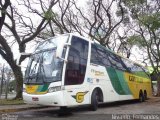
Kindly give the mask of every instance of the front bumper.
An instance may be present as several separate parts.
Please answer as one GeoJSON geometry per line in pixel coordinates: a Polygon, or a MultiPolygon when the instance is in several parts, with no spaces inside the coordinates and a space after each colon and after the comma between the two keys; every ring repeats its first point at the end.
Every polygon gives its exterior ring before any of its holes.
{"type": "Polygon", "coordinates": [[[55,92],[49,93],[37,95],[29,94],[25,92],[23,92],[23,99],[25,103],[32,104],[36,104],[50,106],[66,106],[66,102],[64,100],[63,91],[59,91],[55,92]],[[35,99],[36,97],[36,101],[35,99]]]}

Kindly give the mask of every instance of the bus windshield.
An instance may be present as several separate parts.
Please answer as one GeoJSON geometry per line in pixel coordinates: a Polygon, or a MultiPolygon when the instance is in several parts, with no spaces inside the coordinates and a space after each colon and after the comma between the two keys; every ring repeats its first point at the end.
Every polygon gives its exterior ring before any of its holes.
{"type": "Polygon", "coordinates": [[[35,51],[36,52],[47,49],[58,48],[56,47],[61,46],[65,43],[66,43],[69,37],[69,35],[60,35],[62,36],[58,36],[50,38],[42,42],[41,41],[35,51]]]}
{"type": "MultiPolygon", "coordinates": [[[[62,44],[67,42],[69,36],[67,35],[62,35],[64,36],[60,36],[52,38],[41,43],[39,45],[36,49],[35,52],[30,58],[26,71],[25,75],[25,79],[24,83],[27,84],[42,84],[47,82],[48,83],[58,81],[60,81],[62,77],[62,75],[63,61],[57,58],[56,57],[56,47],[57,49],[58,45],[62,45],[62,44]]],[[[66,51],[65,48],[61,48],[63,49],[63,53],[62,56],[64,56],[66,51]]]]}
{"type": "Polygon", "coordinates": [[[34,83],[40,84],[45,82],[45,83],[47,82],[51,83],[49,82],[59,81],[61,80],[61,76],[63,64],[63,61],[55,57],[55,51],[53,48],[52,50],[48,50],[32,55],[29,61],[29,63],[26,71],[25,78],[25,83],[29,84],[34,83]]]}

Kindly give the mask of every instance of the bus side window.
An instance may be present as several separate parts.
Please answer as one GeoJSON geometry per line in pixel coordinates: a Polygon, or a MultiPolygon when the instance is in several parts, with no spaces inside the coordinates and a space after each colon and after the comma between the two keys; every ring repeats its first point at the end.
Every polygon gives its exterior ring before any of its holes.
{"type": "Polygon", "coordinates": [[[96,46],[92,44],[91,49],[91,61],[90,62],[98,65],[102,65],[101,59],[100,58],[98,54],[98,52],[96,46]]]}
{"type": "Polygon", "coordinates": [[[121,59],[122,58],[117,55],[110,52],[109,54],[108,52],[108,57],[111,64],[111,67],[122,71],[127,71],[128,68],[127,67],[123,62],[121,59]]]}
{"type": "Polygon", "coordinates": [[[122,62],[126,65],[127,69],[127,72],[131,72],[129,73],[133,72],[132,69],[134,66],[134,64],[129,60],[125,58],[121,58],[122,62]]]}
{"type": "Polygon", "coordinates": [[[68,58],[68,62],[66,67],[65,80],[65,85],[71,85],[82,84],[84,80],[86,69],[88,54],[88,42],[80,38],[73,36],[72,39],[70,48],[68,58]]]}

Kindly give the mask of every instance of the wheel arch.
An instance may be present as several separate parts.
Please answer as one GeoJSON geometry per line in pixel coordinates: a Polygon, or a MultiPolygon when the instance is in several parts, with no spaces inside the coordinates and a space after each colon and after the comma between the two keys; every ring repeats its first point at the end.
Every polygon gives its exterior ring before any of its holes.
{"type": "Polygon", "coordinates": [[[91,97],[94,90],[97,90],[100,96],[99,95],[100,99],[99,102],[104,102],[104,98],[103,89],[99,86],[97,86],[93,88],[90,93],[90,103],[91,101],[91,97]]]}

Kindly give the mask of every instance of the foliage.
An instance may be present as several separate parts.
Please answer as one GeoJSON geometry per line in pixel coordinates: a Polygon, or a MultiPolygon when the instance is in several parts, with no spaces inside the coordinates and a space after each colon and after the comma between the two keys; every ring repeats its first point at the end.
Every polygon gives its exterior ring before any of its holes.
{"type": "Polygon", "coordinates": [[[44,16],[48,21],[53,19],[55,17],[57,16],[55,15],[58,15],[51,10],[47,10],[49,11],[44,12],[44,16]]]}
{"type": "Polygon", "coordinates": [[[122,2],[126,5],[131,6],[129,7],[134,6],[140,4],[142,4],[146,2],[148,0],[122,0],[122,2]]]}
{"type": "MultiPolygon", "coordinates": [[[[3,58],[4,58],[11,68],[14,73],[14,74],[16,81],[16,91],[17,93],[16,98],[22,98],[23,77],[21,69],[17,64],[15,60],[15,58],[14,49],[12,49],[13,43],[14,45],[15,43],[18,48],[19,53],[25,52],[26,50],[27,43],[28,43],[36,39],[40,33],[44,30],[54,16],[54,14],[52,14],[52,8],[59,0],[49,0],[47,6],[46,3],[41,0],[37,1],[35,0],[31,1],[27,0],[16,0],[18,1],[2,0],[4,1],[0,1],[0,11],[2,16],[0,20],[0,53],[3,58]],[[35,23],[35,19],[38,19],[38,22],[35,23]],[[24,13],[25,10],[25,15],[24,13]]],[[[20,63],[25,60],[27,56],[21,56],[20,61],[20,63]]]]}
{"type": "Polygon", "coordinates": [[[158,12],[159,13],[155,13],[143,15],[140,16],[139,19],[142,25],[146,26],[144,27],[148,27],[153,31],[155,31],[159,29],[160,27],[160,13],[158,12]]]}
{"type": "Polygon", "coordinates": [[[152,66],[154,73],[157,77],[156,76],[158,83],[158,96],[160,96],[160,69],[159,71],[160,63],[160,15],[159,11],[160,9],[160,5],[159,0],[151,0],[153,1],[147,0],[123,0],[123,1],[125,5],[128,9],[131,14],[132,21],[134,21],[134,27],[132,27],[133,32],[134,30],[134,35],[129,37],[128,39],[128,43],[137,45],[139,48],[143,48],[144,52],[148,53],[147,54],[147,58],[144,59],[145,62],[146,60],[150,62],[149,66],[152,66]]]}
{"type": "Polygon", "coordinates": [[[22,99],[12,100],[0,99],[0,105],[17,105],[24,104],[24,101],[22,99]]]}
{"type": "Polygon", "coordinates": [[[134,36],[129,36],[127,39],[128,44],[132,45],[131,46],[135,45],[139,47],[140,48],[145,47],[145,43],[143,39],[140,35],[132,35],[134,36]]]}
{"type": "Polygon", "coordinates": [[[16,80],[14,80],[10,82],[9,85],[9,92],[12,92],[13,90],[16,91],[16,80]]]}

